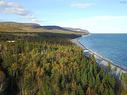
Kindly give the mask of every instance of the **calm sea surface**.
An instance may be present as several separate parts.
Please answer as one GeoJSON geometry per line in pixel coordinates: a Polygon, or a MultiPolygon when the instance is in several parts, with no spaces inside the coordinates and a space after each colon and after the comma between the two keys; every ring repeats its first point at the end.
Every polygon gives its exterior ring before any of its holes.
{"type": "Polygon", "coordinates": [[[81,43],[88,48],[103,56],[104,57],[108,58],[110,60],[115,64],[127,70],[127,34],[91,34],[88,36],[79,38],[80,43],[81,43]]]}

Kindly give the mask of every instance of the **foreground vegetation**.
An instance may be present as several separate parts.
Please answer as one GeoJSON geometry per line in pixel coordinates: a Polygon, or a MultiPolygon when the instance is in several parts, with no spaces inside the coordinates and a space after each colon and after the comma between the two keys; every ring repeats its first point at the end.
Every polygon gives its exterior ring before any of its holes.
{"type": "Polygon", "coordinates": [[[34,41],[30,42],[26,41],[17,41],[13,43],[3,42],[1,42],[0,53],[1,53],[0,58],[0,65],[1,69],[0,74],[0,95],[97,95],[95,94],[102,95],[117,95],[116,91],[118,90],[116,87],[116,82],[115,78],[108,73],[104,72],[104,70],[99,68],[98,67],[95,63],[95,62],[94,58],[88,59],[84,58],[83,55],[82,49],[74,45],[70,42],[67,40],[56,39],[46,40],[46,39],[42,41],[34,41]]]}

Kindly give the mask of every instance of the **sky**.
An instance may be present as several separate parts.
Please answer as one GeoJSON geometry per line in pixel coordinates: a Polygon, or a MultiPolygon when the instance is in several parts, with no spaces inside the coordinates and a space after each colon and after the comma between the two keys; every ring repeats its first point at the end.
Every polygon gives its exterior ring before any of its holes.
{"type": "Polygon", "coordinates": [[[85,29],[92,33],[127,33],[127,0],[0,0],[0,20],[1,22],[10,21],[28,23],[38,23],[42,25],[56,25],[64,27],[68,27],[79,28],[85,29]]]}

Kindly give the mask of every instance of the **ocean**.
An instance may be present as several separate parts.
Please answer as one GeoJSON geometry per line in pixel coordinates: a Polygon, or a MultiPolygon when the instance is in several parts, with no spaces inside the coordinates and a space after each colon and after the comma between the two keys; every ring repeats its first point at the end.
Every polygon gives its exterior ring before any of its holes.
{"type": "Polygon", "coordinates": [[[110,60],[116,65],[122,67],[122,68],[127,70],[127,34],[92,34],[88,35],[89,36],[79,38],[80,43],[86,47],[87,48],[88,48],[97,53],[105,58],[106,58],[110,60]]]}

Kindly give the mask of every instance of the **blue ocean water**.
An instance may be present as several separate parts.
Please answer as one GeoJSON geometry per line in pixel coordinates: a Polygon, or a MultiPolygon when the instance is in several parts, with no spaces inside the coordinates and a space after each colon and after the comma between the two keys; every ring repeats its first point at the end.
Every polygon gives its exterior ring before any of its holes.
{"type": "Polygon", "coordinates": [[[79,38],[80,43],[84,45],[86,47],[101,55],[106,58],[107,58],[113,62],[115,64],[127,70],[127,34],[92,34],[88,35],[89,36],[79,38]]]}

